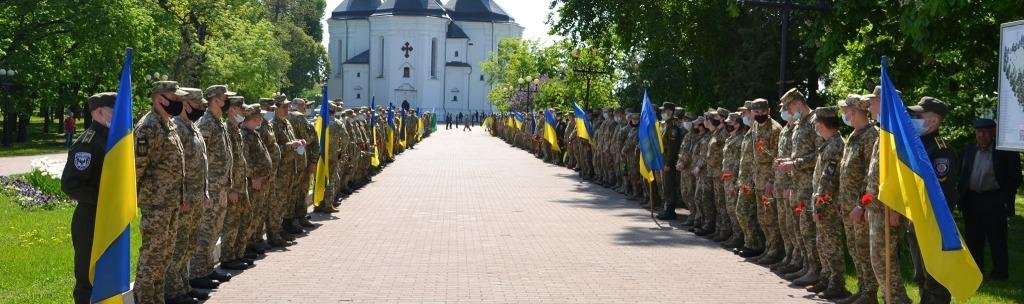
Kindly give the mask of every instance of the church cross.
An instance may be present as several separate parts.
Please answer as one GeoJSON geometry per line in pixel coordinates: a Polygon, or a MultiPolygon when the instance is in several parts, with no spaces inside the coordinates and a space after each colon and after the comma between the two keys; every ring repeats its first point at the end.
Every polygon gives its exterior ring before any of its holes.
{"type": "Polygon", "coordinates": [[[405,58],[409,58],[409,54],[412,50],[413,52],[413,47],[411,46],[409,42],[406,42],[402,48],[400,49],[405,52],[405,58]]]}

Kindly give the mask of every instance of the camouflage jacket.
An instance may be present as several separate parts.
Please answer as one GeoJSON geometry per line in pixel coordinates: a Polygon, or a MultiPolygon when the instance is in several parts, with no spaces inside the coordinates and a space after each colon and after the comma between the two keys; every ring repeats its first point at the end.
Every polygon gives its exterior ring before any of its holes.
{"type": "Polygon", "coordinates": [[[271,164],[267,168],[273,171],[276,170],[281,160],[282,153],[281,149],[277,144],[277,140],[272,125],[265,120],[258,129],[254,130],[258,133],[261,140],[270,156],[271,164]]]}
{"type": "Polygon", "coordinates": [[[317,135],[314,124],[309,122],[306,118],[306,115],[299,112],[290,112],[288,118],[295,132],[295,138],[306,140],[305,159],[308,167],[316,164],[319,158],[320,148],[319,138],[317,135]]]}
{"type": "Polygon", "coordinates": [[[721,126],[720,128],[711,133],[706,153],[702,159],[697,162],[702,165],[701,172],[703,175],[717,181],[720,181],[723,158],[723,154],[728,134],[724,126],[721,126]]]}
{"type": "MultiPolygon", "coordinates": [[[[782,127],[779,136],[776,153],[777,153],[777,159],[787,158],[791,157],[793,145],[792,141],[795,128],[794,123],[790,123],[782,127]]],[[[791,188],[790,183],[792,175],[776,170],[773,165],[771,169],[773,172],[773,176],[774,180],[772,181],[776,191],[784,191],[791,188]]]]}
{"type": "Polygon", "coordinates": [[[737,176],[737,183],[742,186],[750,187],[754,187],[754,179],[753,179],[755,167],[754,151],[755,133],[753,128],[749,128],[744,135],[741,144],[739,158],[739,167],[737,176]]]}
{"type": "MultiPolygon", "coordinates": [[[[267,149],[268,146],[259,134],[257,130],[251,130],[247,128],[243,128],[241,132],[245,148],[245,157],[247,161],[248,171],[250,173],[249,177],[253,179],[265,179],[271,177],[273,171],[269,170],[272,165],[272,161],[271,156],[267,149]]],[[[276,148],[276,145],[270,144],[276,148]]]]}
{"type": "Polygon", "coordinates": [[[811,115],[803,115],[800,119],[795,122],[791,142],[792,146],[790,160],[794,162],[794,170],[790,172],[790,188],[794,190],[794,200],[806,200],[807,198],[801,196],[807,196],[812,194],[813,190],[811,183],[803,182],[811,178],[815,170],[816,159],[819,151],[819,147],[824,144],[824,140],[816,134],[813,123],[809,120],[811,115]]]}
{"type": "Polygon", "coordinates": [[[849,206],[855,206],[860,204],[860,200],[866,187],[866,181],[868,168],[870,164],[872,149],[878,139],[878,130],[873,126],[869,125],[859,129],[854,130],[848,138],[844,149],[842,161],[840,163],[839,193],[837,197],[839,204],[845,204],[849,206]]]}
{"type": "Polygon", "coordinates": [[[294,172],[300,170],[305,167],[305,156],[298,154],[298,151],[288,146],[288,143],[296,140],[291,123],[286,119],[275,118],[271,124],[275,135],[276,144],[281,154],[279,162],[279,167],[285,168],[294,172]]]}
{"type": "Polygon", "coordinates": [[[231,183],[230,188],[232,192],[243,194],[248,193],[247,179],[249,175],[248,165],[245,156],[245,144],[243,140],[241,131],[237,123],[230,121],[227,124],[227,133],[230,144],[232,157],[231,176],[231,183]]]}
{"type": "Polygon", "coordinates": [[[227,191],[232,186],[232,169],[234,162],[232,150],[232,144],[230,141],[225,123],[221,121],[219,117],[216,117],[208,110],[198,122],[197,126],[201,134],[206,145],[206,151],[208,167],[208,185],[211,196],[216,195],[223,191],[227,191]]]}
{"type": "Polygon", "coordinates": [[[770,119],[762,124],[755,123],[754,130],[753,146],[754,160],[754,170],[753,175],[754,187],[758,189],[764,189],[768,184],[773,182],[774,172],[773,164],[778,152],[779,140],[782,128],[774,119],[770,119]]]}
{"type": "Polygon", "coordinates": [[[738,131],[734,134],[731,134],[727,139],[722,151],[722,158],[721,177],[724,185],[736,185],[738,177],[736,175],[739,171],[741,156],[741,149],[745,136],[745,132],[738,131]]]}
{"type": "Polygon", "coordinates": [[[842,134],[838,132],[827,140],[824,141],[824,145],[819,148],[813,173],[812,182],[813,192],[810,197],[798,199],[814,202],[811,206],[813,211],[818,212],[818,208],[823,208],[831,205],[833,201],[833,196],[837,194],[839,184],[840,164],[843,156],[845,145],[842,138],[842,134]]]}
{"type": "Polygon", "coordinates": [[[181,118],[179,115],[171,119],[176,126],[177,132],[182,143],[185,173],[183,183],[183,201],[191,203],[204,203],[209,199],[208,172],[208,166],[207,151],[205,142],[193,123],[181,118]]]}
{"type": "Polygon", "coordinates": [[[134,129],[135,143],[135,160],[138,190],[138,202],[140,207],[157,208],[178,207],[183,201],[184,164],[183,147],[175,126],[169,119],[164,119],[158,114],[151,111],[144,116],[137,124],[134,129]]]}

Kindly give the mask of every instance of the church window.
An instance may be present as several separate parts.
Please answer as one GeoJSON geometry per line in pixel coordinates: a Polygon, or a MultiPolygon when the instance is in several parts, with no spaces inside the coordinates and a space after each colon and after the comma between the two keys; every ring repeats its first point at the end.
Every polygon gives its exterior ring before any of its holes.
{"type": "Polygon", "coordinates": [[[406,78],[410,78],[410,68],[408,67],[404,67],[403,70],[403,77],[406,78]]]}
{"type": "Polygon", "coordinates": [[[459,57],[459,52],[457,51],[454,52],[454,57],[457,57],[455,58],[459,57]]]}
{"type": "Polygon", "coordinates": [[[380,62],[379,69],[380,73],[378,77],[383,79],[384,67],[384,37],[382,36],[380,37],[379,38],[379,45],[380,43],[379,54],[380,62]]]}
{"type": "Polygon", "coordinates": [[[484,76],[482,75],[480,75],[479,79],[480,81],[484,81],[484,76]]]}
{"type": "Polygon", "coordinates": [[[434,38],[431,41],[431,61],[430,65],[431,69],[430,71],[431,77],[436,77],[436,56],[437,44],[437,40],[438,39],[434,38]]]}
{"type": "Polygon", "coordinates": [[[452,102],[453,101],[458,101],[457,96],[453,96],[452,102]]]}
{"type": "Polygon", "coordinates": [[[358,71],[356,75],[357,78],[361,76],[361,75],[358,71]]]}
{"type": "Polygon", "coordinates": [[[356,98],[356,99],[360,99],[361,98],[361,94],[357,93],[356,98]]]}

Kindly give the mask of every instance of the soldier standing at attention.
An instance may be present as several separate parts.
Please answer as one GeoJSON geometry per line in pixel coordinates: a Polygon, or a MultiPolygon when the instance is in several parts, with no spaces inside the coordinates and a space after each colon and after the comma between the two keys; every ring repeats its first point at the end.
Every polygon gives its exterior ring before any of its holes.
{"type": "Polygon", "coordinates": [[[740,227],[736,211],[737,191],[736,175],[739,170],[740,154],[746,128],[741,120],[742,114],[733,112],[729,114],[725,121],[726,129],[730,134],[723,149],[721,176],[722,186],[723,204],[727,214],[731,233],[728,239],[723,240],[723,245],[731,249],[742,246],[743,238],[743,233],[740,227]]]}
{"type": "Polygon", "coordinates": [[[711,142],[703,170],[701,173],[708,177],[707,180],[710,184],[709,191],[713,193],[714,199],[707,205],[714,210],[714,229],[709,229],[712,233],[709,238],[717,242],[721,242],[731,236],[731,229],[729,225],[728,213],[725,206],[725,199],[723,182],[721,178],[721,172],[724,148],[730,132],[728,131],[724,121],[729,115],[729,111],[723,108],[719,108],[710,112],[712,118],[710,122],[715,130],[711,142]]]}
{"type": "Polygon", "coordinates": [[[292,110],[289,114],[288,119],[292,125],[295,132],[296,139],[305,140],[306,144],[305,151],[305,167],[298,177],[298,187],[295,188],[293,194],[296,204],[292,206],[291,215],[292,219],[305,228],[312,228],[316,226],[306,218],[307,212],[307,206],[306,201],[310,176],[315,173],[317,162],[319,158],[320,148],[319,138],[317,135],[314,125],[306,119],[306,113],[309,102],[304,99],[298,98],[294,98],[291,105],[292,110]]]}
{"type": "Polygon", "coordinates": [[[225,217],[224,226],[221,236],[221,252],[220,256],[221,268],[233,270],[244,270],[250,265],[243,255],[247,240],[245,236],[252,217],[252,204],[249,193],[249,176],[248,163],[245,157],[245,144],[242,137],[240,124],[245,121],[245,101],[243,96],[229,96],[228,101],[229,106],[227,112],[228,120],[226,128],[232,155],[232,162],[230,174],[231,184],[228,193],[228,205],[225,217]]]}
{"type": "Polygon", "coordinates": [[[179,210],[188,212],[191,206],[183,200],[184,162],[182,143],[171,118],[181,114],[184,106],[179,99],[189,93],[180,89],[176,81],[159,81],[154,83],[151,94],[152,110],[142,117],[135,127],[135,158],[138,188],[138,201],[142,216],[140,226],[143,242],[139,251],[138,266],[134,288],[137,303],[164,303],[164,281],[172,259],[171,255],[176,236],[176,224],[179,210]]]}
{"type": "MultiPolygon", "coordinates": [[[[242,124],[242,134],[250,181],[250,193],[255,211],[253,220],[244,236],[252,247],[252,240],[262,238],[263,226],[267,227],[268,238],[274,241],[282,241],[278,232],[271,229],[272,225],[269,216],[272,196],[273,178],[275,173],[272,157],[267,148],[268,144],[261,135],[260,129],[269,127],[264,124],[265,113],[261,111],[261,107],[256,105],[245,105],[245,120],[242,124]]],[[[275,142],[269,146],[277,147],[275,142]]]]}
{"type": "Polygon", "coordinates": [[[791,141],[792,146],[790,155],[778,164],[777,170],[789,173],[791,179],[789,185],[791,190],[784,194],[793,207],[786,214],[790,215],[797,238],[793,244],[800,247],[800,251],[804,253],[804,268],[803,275],[794,278],[793,283],[798,286],[807,286],[816,283],[819,279],[820,266],[816,246],[816,228],[812,218],[811,212],[802,212],[811,210],[813,192],[812,183],[805,182],[813,176],[819,147],[823,145],[824,141],[820,136],[816,135],[814,125],[810,120],[810,109],[804,96],[794,88],[784,95],[782,101],[793,117],[794,122],[791,141]]]}
{"type": "Polygon", "coordinates": [[[227,97],[236,95],[223,85],[215,85],[207,88],[204,94],[208,107],[197,123],[197,127],[206,145],[208,168],[208,187],[210,199],[204,208],[197,239],[197,249],[189,264],[190,270],[190,281],[198,281],[203,280],[225,282],[230,280],[231,274],[215,271],[216,262],[214,255],[218,240],[224,231],[228,204],[228,194],[232,181],[233,152],[226,125],[223,120],[224,112],[228,111],[227,97]]]}
{"type": "MultiPolygon", "coordinates": [[[[779,163],[792,155],[792,139],[796,121],[783,102],[780,106],[780,116],[785,123],[780,132],[777,149],[777,157],[773,163],[774,189],[774,195],[766,196],[771,203],[770,207],[775,210],[776,218],[772,229],[778,232],[780,236],[779,250],[785,253],[781,261],[786,261],[788,256],[788,267],[775,267],[784,278],[791,275],[798,277],[803,275],[804,265],[802,249],[799,245],[798,224],[793,213],[795,206],[790,200],[791,186],[793,180],[791,174],[777,169],[779,163]]],[[[769,263],[773,266],[777,263],[769,263]]]]}
{"type": "Polygon", "coordinates": [[[74,253],[74,273],[75,281],[73,296],[75,303],[90,303],[92,286],[89,276],[91,253],[93,241],[100,179],[105,156],[109,127],[113,117],[113,109],[117,93],[107,92],[91,96],[87,102],[92,121],[88,128],[71,146],[61,178],[62,191],[77,202],[71,221],[71,236],[74,253]]]}
{"type": "Polygon", "coordinates": [[[679,124],[674,116],[676,105],[669,102],[664,102],[662,108],[663,124],[664,130],[662,143],[665,157],[664,162],[665,165],[661,173],[662,179],[661,185],[664,190],[664,206],[656,219],[663,220],[671,220],[676,219],[677,215],[675,211],[679,198],[680,193],[679,188],[679,172],[670,167],[670,164],[675,164],[678,160],[679,147],[683,135],[679,124]]]}
{"type": "Polygon", "coordinates": [[[836,114],[837,109],[832,107],[820,107],[814,110],[812,120],[816,134],[825,141],[819,152],[812,177],[813,187],[812,202],[804,213],[812,213],[813,222],[816,226],[816,247],[821,269],[821,279],[806,289],[825,299],[833,299],[849,296],[844,280],[845,265],[843,247],[841,242],[842,222],[839,206],[832,197],[838,193],[839,181],[839,165],[842,159],[845,146],[842,136],[838,128],[842,125],[836,114]]]}
{"type": "MultiPolygon", "coordinates": [[[[754,152],[753,195],[760,205],[758,216],[759,223],[764,233],[766,241],[765,257],[773,259],[780,259],[785,253],[782,246],[781,236],[779,232],[776,210],[772,198],[775,194],[773,164],[778,152],[779,139],[782,127],[770,117],[771,113],[767,100],[760,98],[752,102],[751,109],[754,119],[754,152]]],[[[739,252],[740,257],[753,257],[763,253],[756,250],[739,252]]]]}
{"type": "Polygon", "coordinates": [[[736,189],[731,191],[737,192],[736,208],[739,225],[744,237],[742,246],[732,249],[734,253],[739,254],[744,252],[759,253],[764,251],[764,236],[758,228],[757,216],[759,208],[753,192],[755,163],[754,157],[755,149],[754,143],[755,137],[753,107],[753,101],[746,101],[741,109],[744,114],[743,120],[745,125],[750,128],[746,130],[740,149],[739,163],[736,189]]]}
{"type": "Polygon", "coordinates": [[[877,302],[878,283],[871,264],[868,226],[864,218],[864,208],[865,204],[863,198],[866,187],[870,189],[869,167],[871,160],[877,157],[877,150],[872,147],[877,146],[878,136],[878,131],[869,121],[864,110],[864,104],[856,94],[850,94],[842,105],[846,118],[854,130],[847,139],[840,167],[840,186],[837,203],[840,207],[840,216],[842,217],[847,247],[854,264],[858,280],[858,292],[840,302],[853,303],[863,298],[868,304],[877,302]]]}
{"type": "MultiPolygon", "coordinates": [[[[293,128],[288,119],[288,114],[291,102],[279,95],[275,100],[274,117],[272,124],[277,146],[281,153],[281,157],[276,173],[276,194],[272,212],[267,225],[274,225],[275,234],[283,237],[285,231],[294,234],[300,234],[304,232],[302,228],[292,221],[290,215],[292,210],[297,203],[292,200],[298,199],[292,194],[295,188],[300,188],[298,175],[300,171],[304,172],[306,168],[305,151],[305,142],[295,138],[293,128]]],[[[277,247],[286,246],[290,244],[281,240],[271,240],[269,245],[277,247]]]]}

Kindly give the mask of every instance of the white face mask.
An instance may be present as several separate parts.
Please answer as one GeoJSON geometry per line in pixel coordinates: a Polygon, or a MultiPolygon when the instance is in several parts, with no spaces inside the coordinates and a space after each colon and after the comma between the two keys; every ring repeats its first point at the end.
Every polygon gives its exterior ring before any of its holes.
{"type": "Polygon", "coordinates": [[[244,120],[244,116],[237,114],[236,115],[235,113],[234,118],[237,124],[238,123],[242,123],[244,120]]]}
{"type": "Polygon", "coordinates": [[[781,118],[785,121],[790,121],[792,117],[792,116],[788,111],[784,111],[780,113],[781,118]]]}
{"type": "Polygon", "coordinates": [[[918,135],[924,135],[926,134],[928,130],[926,126],[925,125],[925,120],[923,119],[911,119],[911,121],[918,135]]]}
{"type": "Polygon", "coordinates": [[[691,130],[693,125],[693,123],[688,121],[682,123],[683,128],[687,130],[691,130]]]}
{"type": "Polygon", "coordinates": [[[620,118],[622,117],[615,117],[614,120],[616,123],[620,123],[622,119],[620,118]]]}
{"type": "Polygon", "coordinates": [[[667,113],[663,113],[661,114],[662,120],[668,120],[671,116],[667,113]]]}
{"type": "Polygon", "coordinates": [[[300,155],[304,155],[305,153],[305,146],[299,146],[296,150],[296,152],[300,155]]]}
{"type": "Polygon", "coordinates": [[[742,116],[742,121],[743,125],[750,126],[750,117],[744,116],[743,118],[742,116]]]}
{"type": "Polygon", "coordinates": [[[273,121],[274,117],[274,113],[272,112],[264,112],[263,115],[264,121],[265,119],[268,123],[273,121]]]}
{"type": "Polygon", "coordinates": [[[602,117],[605,119],[608,119],[609,118],[609,114],[607,113],[602,113],[602,117]]]}

